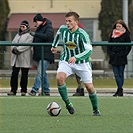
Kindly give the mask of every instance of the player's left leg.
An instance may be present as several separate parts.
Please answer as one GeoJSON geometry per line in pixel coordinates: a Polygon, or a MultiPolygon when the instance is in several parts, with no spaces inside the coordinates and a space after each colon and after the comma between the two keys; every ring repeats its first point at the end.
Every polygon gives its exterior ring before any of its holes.
{"type": "Polygon", "coordinates": [[[100,116],[100,113],[98,109],[98,101],[96,91],[94,88],[93,84],[91,83],[85,83],[86,88],[88,92],[89,98],[91,102],[93,110],[93,114],[96,116],[100,116]]]}
{"type": "Polygon", "coordinates": [[[93,109],[93,114],[96,116],[100,116],[100,113],[98,109],[98,101],[97,97],[96,92],[92,83],[92,72],[90,63],[84,63],[80,64],[75,65],[77,66],[76,69],[76,74],[81,77],[81,79],[84,83],[88,92],[88,95],[92,105],[93,109]]]}

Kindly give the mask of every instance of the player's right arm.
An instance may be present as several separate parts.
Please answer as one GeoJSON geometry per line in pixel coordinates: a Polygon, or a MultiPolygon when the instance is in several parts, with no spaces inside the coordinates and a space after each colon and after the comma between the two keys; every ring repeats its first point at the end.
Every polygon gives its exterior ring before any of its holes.
{"type": "Polygon", "coordinates": [[[61,37],[61,27],[60,27],[57,32],[55,36],[54,40],[52,44],[52,47],[55,48],[57,47],[60,41],[61,37]]]}
{"type": "Polygon", "coordinates": [[[65,28],[66,30],[66,25],[61,25],[58,31],[57,32],[53,42],[52,45],[53,48],[56,48],[61,40],[62,40],[62,33],[65,28]]]}
{"type": "Polygon", "coordinates": [[[53,46],[51,49],[52,53],[56,53],[57,52],[57,48],[53,48],[53,46]]]}
{"type": "Polygon", "coordinates": [[[59,29],[56,34],[56,35],[52,44],[52,48],[51,49],[52,53],[56,53],[57,51],[57,49],[56,49],[59,43],[61,34],[60,31],[60,27],[59,29]]]}

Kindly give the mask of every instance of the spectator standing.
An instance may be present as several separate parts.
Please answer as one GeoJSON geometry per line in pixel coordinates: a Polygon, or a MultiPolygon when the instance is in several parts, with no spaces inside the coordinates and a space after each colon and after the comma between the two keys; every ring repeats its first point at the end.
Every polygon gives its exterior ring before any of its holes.
{"type": "MultiPolygon", "coordinates": [[[[41,14],[35,14],[37,15],[33,18],[34,24],[34,26],[37,28],[35,32],[31,32],[31,35],[34,37],[33,42],[34,43],[51,43],[51,46],[49,45],[44,46],[44,58],[43,62],[44,66],[43,70],[44,70],[43,76],[44,80],[44,86],[43,91],[44,89],[44,95],[49,96],[50,96],[50,92],[48,78],[46,71],[49,65],[49,64],[54,62],[54,55],[51,51],[52,42],[54,38],[54,29],[53,29],[51,21],[46,18],[43,18],[41,14]]],[[[33,59],[35,60],[37,67],[37,73],[34,84],[29,95],[34,96],[35,96],[39,89],[41,85],[41,80],[42,76],[41,71],[41,46],[36,46],[38,45],[34,46],[33,47],[33,59]]]]}
{"type": "Polygon", "coordinates": [[[56,47],[57,47],[60,40],[62,40],[64,43],[63,51],[57,72],[56,81],[57,79],[58,90],[62,99],[65,103],[66,104],[66,108],[70,114],[74,114],[74,108],[68,97],[66,84],[65,83],[66,78],[72,74],[76,74],[81,78],[85,85],[88,92],[88,96],[91,102],[93,109],[93,115],[95,116],[99,116],[101,115],[98,109],[98,102],[96,92],[93,85],[92,80],[92,72],[89,60],[89,56],[91,55],[92,51],[92,47],[90,39],[88,34],[82,29],[78,27],[79,17],[79,15],[75,12],[68,12],[65,17],[66,21],[66,25],[62,25],[57,32],[55,38],[53,42],[51,51],[54,53],[58,52],[57,51],[56,47]]]}
{"type": "MultiPolygon", "coordinates": [[[[21,71],[21,82],[20,80],[21,94],[23,96],[25,96],[27,92],[28,76],[29,68],[33,67],[32,66],[32,53],[31,46],[11,46],[11,59],[12,73],[10,82],[11,90],[11,91],[7,93],[9,96],[14,95],[16,95],[18,87],[18,76],[20,69],[21,71]]],[[[32,43],[33,39],[33,37],[29,34],[30,30],[30,27],[28,21],[25,20],[21,22],[19,30],[12,42],[13,43],[32,43]]]]}
{"type": "Polygon", "coordinates": [[[127,57],[131,49],[131,46],[128,46],[119,44],[119,43],[126,42],[131,42],[130,33],[129,29],[126,25],[123,20],[119,20],[115,22],[113,26],[109,40],[109,42],[111,42],[118,43],[117,47],[116,45],[108,46],[107,48],[107,52],[110,58],[109,60],[109,64],[111,64],[115,78],[115,79],[117,86],[117,90],[113,96],[123,96],[123,90],[124,78],[124,74],[125,66],[127,63],[127,57]]]}

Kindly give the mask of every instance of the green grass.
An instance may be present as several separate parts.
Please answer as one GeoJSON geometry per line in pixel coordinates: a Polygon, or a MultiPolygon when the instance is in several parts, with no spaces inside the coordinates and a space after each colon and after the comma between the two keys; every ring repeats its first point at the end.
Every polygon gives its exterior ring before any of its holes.
{"type": "Polygon", "coordinates": [[[99,107],[102,115],[100,117],[92,116],[92,108],[90,102],[87,97],[70,97],[70,99],[73,104],[75,109],[75,113],[74,115],[70,115],[66,109],[64,104],[60,97],[25,97],[14,96],[10,97],[0,97],[0,133],[133,133],[133,98],[131,97],[107,97],[99,96],[99,107]],[[52,101],[55,101],[61,104],[62,108],[62,110],[59,116],[55,117],[53,117],[49,116],[46,110],[47,105],[52,101]]]}
{"type": "MultiPolygon", "coordinates": [[[[94,79],[93,81],[95,88],[116,88],[116,84],[114,79],[94,79]]],[[[7,79],[0,79],[0,88],[7,88],[5,87],[9,88],[10,86],[10,82],[9,78],[7,79]]],[[[67,87],[72,88],[70,87],[75,87],[73,88],[77,87],[76,79],[74,78],[70,78],[66,80],[67,87]]],[[[133,86],[133,79],[125,79],[124,86],[124,88],[132,88],[133,86]]],[[[54,79],[49,79],[50,86],[51,88],[55,88],[56,86],[56,80],[54,79]]],[[[35,79],[29,79],[28,87],[31,88],[33,86],[34,80],[35,79]]]]}

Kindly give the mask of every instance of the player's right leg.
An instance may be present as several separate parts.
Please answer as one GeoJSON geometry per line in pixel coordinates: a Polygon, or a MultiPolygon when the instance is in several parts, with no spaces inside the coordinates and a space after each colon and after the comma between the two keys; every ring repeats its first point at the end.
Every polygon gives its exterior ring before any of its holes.
{"type": "Polygon", "coordinates": [[[66,106],[66,108],[70,114],[74,114],[74,109],[72,104],[69,100],[67,92],[66,83],[65,82],[67,75],[68,77],[71,72],[72,74],[72,70],[71,69],[66,62],[63,62],[59,64],[59,69],[58,67],[56,79],[57,80],[58,90],[60,94],[60,96],[61,96],[63,101],[65,102],[66,106]]]}

